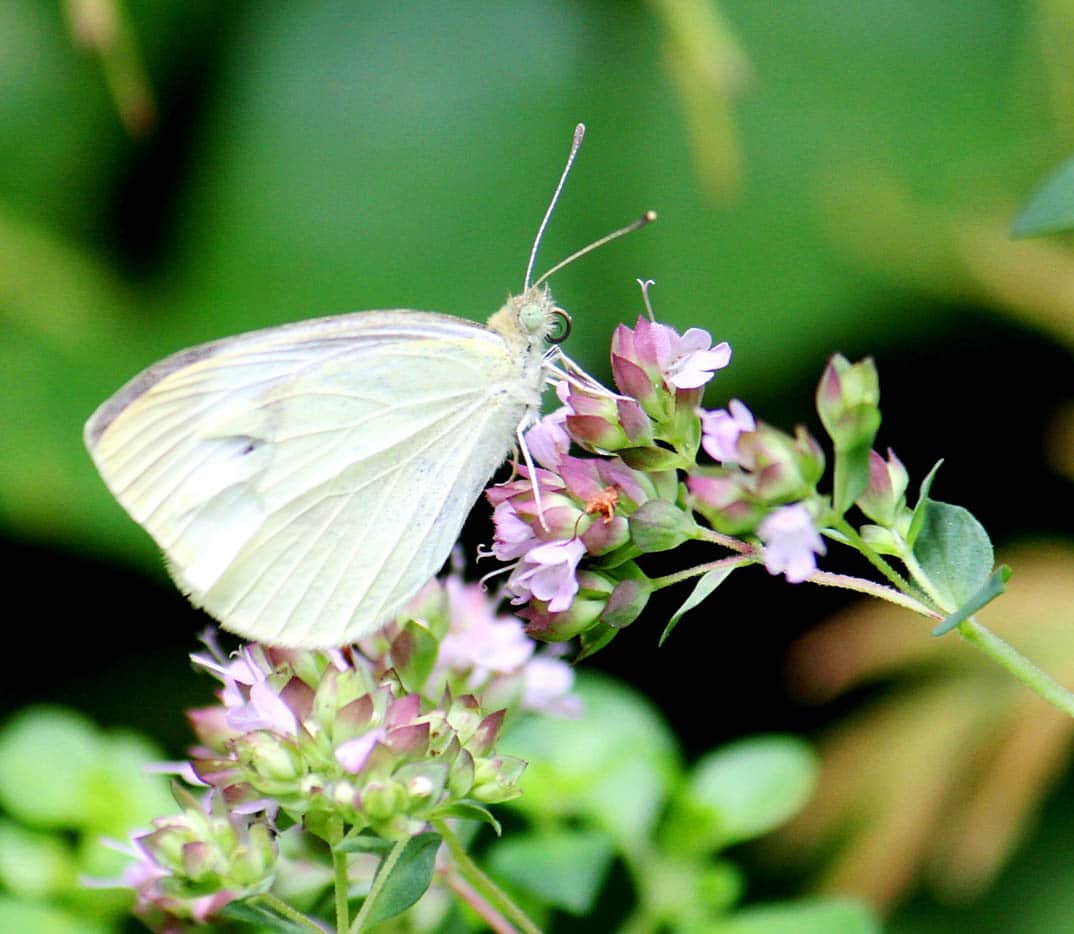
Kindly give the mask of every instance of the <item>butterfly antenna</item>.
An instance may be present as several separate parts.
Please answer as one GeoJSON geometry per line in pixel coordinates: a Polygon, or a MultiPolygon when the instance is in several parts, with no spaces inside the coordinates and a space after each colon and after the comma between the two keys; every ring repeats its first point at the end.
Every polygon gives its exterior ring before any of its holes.
{"type": "Polygon", "coordinates": [[[575,128],[571,147],[566,164],[560,178],[552,198],[540,225],[531,250],[525,276],[524,291],[529,288],[538,250],[544,233],[581,144],[585,133],[585,124],[579,123],[575,128]]]}
{"type": "Polygon", "coordinates": [[[561,269],[583,256],[619,238],[642,228],[658,219],[655,211],[649,210],[633,222],[619,229],[608,234],[577,251],[555,265],[541,276],[534,284],[536,286],[541,284],[561,269]]]}

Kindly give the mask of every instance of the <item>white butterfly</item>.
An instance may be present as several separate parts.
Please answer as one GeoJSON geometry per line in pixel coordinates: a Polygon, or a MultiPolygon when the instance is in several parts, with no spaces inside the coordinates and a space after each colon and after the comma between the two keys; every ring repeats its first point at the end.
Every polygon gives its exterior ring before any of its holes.
{"type": "MultiPolygon", "coordinates": [[[[407,310],[357,312],[260,330],[181,351],[153,365],[126,384],[90,417],[83,437],[107,487],[162,548],[178,586],[226,628],[249,639],[282,646],[322,647],[346,644],[384,623],[444,564],[474,501],[539,411],[550,339],[564,315],[541,282],[529,285],[537,245],[582,137],[579,125],[567,165],[531,253],[525,288],[483,326],[450,316],[407,310]]],[[[613,237],[654,218],[650,213],[613,237]]]]}

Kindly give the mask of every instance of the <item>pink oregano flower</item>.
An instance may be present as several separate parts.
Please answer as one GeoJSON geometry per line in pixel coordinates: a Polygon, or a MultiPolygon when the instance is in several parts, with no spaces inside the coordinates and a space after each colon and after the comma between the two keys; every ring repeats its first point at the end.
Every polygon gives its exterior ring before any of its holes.
{"type": "Polygon", "coordinates": [[[804,503],[779,507],[767,516],[760,525],[757,533],[765,544],[764,563],[769,573],[774,575],[782,573],[789,583],[799,583],[807,579],[816,569],[816,554],[826,554],[826,547],[814,524],[812,516],[804,503]]]}
{"type": "Polygon", "coordinates": [[[737,444],[740,434],[756,430],[756,421],[749,409],[739,399],[731,399],[727,409],[710,411],[698,409],[698,413],[702,424],[702,447],[715,461],[725,464],[734,464],[739,463],[737,444]]]}

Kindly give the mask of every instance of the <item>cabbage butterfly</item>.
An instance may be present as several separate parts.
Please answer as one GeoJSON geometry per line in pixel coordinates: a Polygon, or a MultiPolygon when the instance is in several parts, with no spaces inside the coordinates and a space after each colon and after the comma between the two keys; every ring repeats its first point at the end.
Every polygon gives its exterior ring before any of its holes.
{"type": "Polygon", "coordinates": [[[567,262],[656,218],[652,212],[568,258],[530,285],[537,248],[585,131],[580,123],[562,175],[531,250],[523,291],[482,325],[446,315],[406,310],[358,312],[268,328],[183,350],[147,368],[101,405],[85,425],[84,441],[107,487],[162,548],[176,585],[228,629],[248,639],[295,648],[345,645],[387,621],[443,565],[480,491],[539,412],[549,349],[558,322],[570,323],[542,283],[567,262]]]}

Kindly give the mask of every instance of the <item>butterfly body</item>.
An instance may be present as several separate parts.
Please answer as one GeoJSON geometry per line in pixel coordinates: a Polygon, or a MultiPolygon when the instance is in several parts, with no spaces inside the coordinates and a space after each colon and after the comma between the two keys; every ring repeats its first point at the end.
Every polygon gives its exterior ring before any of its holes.
{"type": "Polygon", "coordinates": [[[405,310],[360,312],[265,329],[184,350],[146,369],[101,406],[85,426],[85,442],[110,491],[162,548],[177,584],[228,629],[250,639],[285,646],[327,646],[347,643],[386,622],[444,563],[472,505],[523,429],[539,413],[547,340],[559,312],[546,289],[532,287],[514,297],[483,326],[451,316],[405,310]]]}

